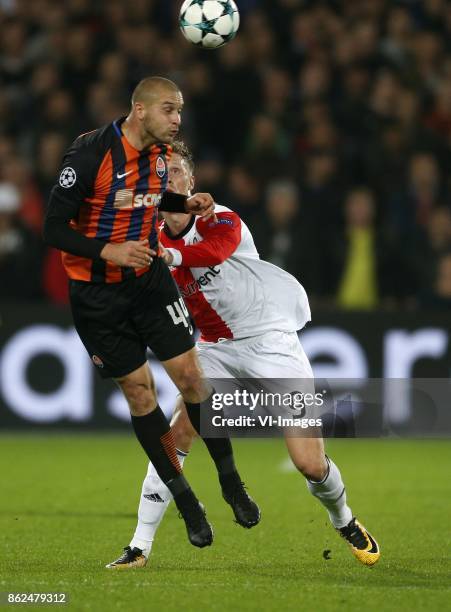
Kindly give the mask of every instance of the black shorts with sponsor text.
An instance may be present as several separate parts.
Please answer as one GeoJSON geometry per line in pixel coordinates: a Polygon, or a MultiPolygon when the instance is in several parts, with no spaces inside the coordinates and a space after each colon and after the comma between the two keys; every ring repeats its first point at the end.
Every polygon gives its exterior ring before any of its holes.
{"type": "Polygon", "coordinates": [[[135,370],[147,361],[147,346],[151,349],[160,361],[165,361],[186,352],[194,346],[194,336],[187,309],[166,264],[159,258],[154,258],[148,272],[138,277],[134,277],[118,283],[98,283],[70,280],[70,300],[75,327],[92,361],[103,378],[119,378],[135,370]]]}

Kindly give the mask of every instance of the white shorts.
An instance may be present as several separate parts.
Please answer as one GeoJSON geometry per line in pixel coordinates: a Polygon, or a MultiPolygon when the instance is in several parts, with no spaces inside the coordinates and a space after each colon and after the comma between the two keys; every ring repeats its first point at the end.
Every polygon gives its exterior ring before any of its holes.
{"type": "Polygon", "coordinates": [[[238,340],[223,340],[216,343],[206,342],[197,342],[197,348],[201,364],[205,374],[209,378],[248,378],[271,379],[285,378],[300,379],[313,379],[312,368],[300,342],[296,332],[287,332],[273,331],[255,337],[238,340]]]}
{"type": "MultiPolygon", "coordinates": [[[[217,394],[228,394],[244,389],[254,394],[264,393],[267,398],[300,394],[315,394],[313,371],[296,332],[285,332],[273,331],[251,338],[239,340],[225,340],[215,343],[199,342],[197,346],[200,360],[205,376],[210,379],[217,394]]],[[[293,410],[292,406],[268,399],[257,404],[253,415],[269,413],[274,416],[289,417],[298,416],[298,411],[293,410]]],[[[312,407],[310,416],[315,416],[314,408],[312,407]]],[[[245,414],[250,414],[248,410],[245,414]]]]}

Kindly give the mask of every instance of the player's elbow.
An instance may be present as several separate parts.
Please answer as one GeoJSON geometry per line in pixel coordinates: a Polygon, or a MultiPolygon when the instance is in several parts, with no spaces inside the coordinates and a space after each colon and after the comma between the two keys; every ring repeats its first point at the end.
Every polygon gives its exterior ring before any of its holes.
{"type": "Polygon", "coordinates": [[[228,259],[229,255],[225,254],[218,254],[218,256],[212,259],[210,265],[215,266],[215,265],[219,265],[223,263],[228,259]]]}
{"type": "Polygon", "coordinates": [[[228,245],[222,251],[218,252],[218,259],[217,264],[221,264],[225,262],[228,258],[232,256],[236,249],[238,245],[238,243],[233,242],[228,245]]]}

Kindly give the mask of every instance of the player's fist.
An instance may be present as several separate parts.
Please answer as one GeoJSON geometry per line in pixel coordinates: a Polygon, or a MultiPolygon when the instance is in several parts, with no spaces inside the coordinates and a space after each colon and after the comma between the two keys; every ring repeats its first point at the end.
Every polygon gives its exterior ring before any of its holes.
{"type": "Polygon", "coordinates": [[[108,243],[102,250],[100,255],[102,259],[123,267],[142,268],[148,266],[152,263],[152,257],[156,255],[156,252],[150,249],[148,239],[138,241],[128,241],[121,243],[108,243]]]}
{"type": "Polygon", "coordinates": [[[212,217],[215,218],[215,204],[211,194],[207,193],[197,193],[187,198],[185,207],[187,212],[196,214],[206,220],[212,217]]]}

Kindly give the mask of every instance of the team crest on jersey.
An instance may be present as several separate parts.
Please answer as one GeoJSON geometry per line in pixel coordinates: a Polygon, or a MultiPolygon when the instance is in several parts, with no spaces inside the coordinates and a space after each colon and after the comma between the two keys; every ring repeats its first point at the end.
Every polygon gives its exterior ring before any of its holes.
{"type": "Polygon", "coordinates": [[[103,362],[97,355],[93,355],[92,358],[92,362],[93,360],[94,365],[100,368],[103,368],[104,366],[103,362]]]}
{"type": "Polygon", "coordinates": [[[156,171],[157,175],[159,178],[163,178],[165,176],[166,172],[166,165],[164,159],[160,156],[158,156],[156,162],[156,171]]]}
{"type": "Polygon", "coordinates": [[[70,167],[65,167],[62,171],[59,178],[59,183],[61,187],[66,188],[70,188],[75,184],[76,180],[76,173],[74,169],[70,167]]]}

